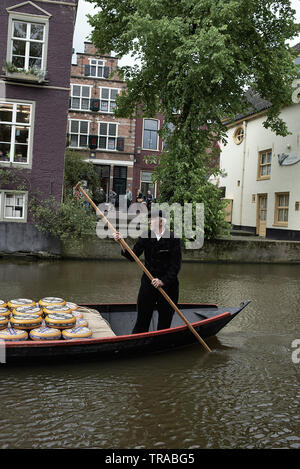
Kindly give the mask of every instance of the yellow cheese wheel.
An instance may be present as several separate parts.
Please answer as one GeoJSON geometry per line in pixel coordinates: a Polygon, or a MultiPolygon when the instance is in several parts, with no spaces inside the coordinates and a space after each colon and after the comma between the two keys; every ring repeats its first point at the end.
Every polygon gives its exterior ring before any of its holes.
{"type": "Polygon", "coordinates": [[[38,315],[28,315],[22,314],[24,315],[14,315],[10,320],[10,326],[16,329],[22,329],[29,330],[38,327],[40,327],[42,323],[42,317],[38,315]]]}
{"type": "Polygon", "coordinates": [[[34,301],[30,299],[18,298],[20,299],[13,299],[8,302],[8,307],[12,309],[14,309],[21,306],[34,306],[36,305],[35,301],[34,301]]]}
{"type": "Polygon", "coordinates": [[[32,340],[56,340],[61,338],[61,331],[58,329],[47,327],[40,327],[30,331],[29,335],[32,340]]]}
{"type": "Polygon", "coordinates": [[[76,318],[76,326],[83,327],[88,327],[88,321],[86,319],[82,318],[76,318]]]}
{"type": "Polygon", "coordinates": [[[7,306],[7,302],[3,300],[0,300],[0,308],[6,308],[7,306]]]}
{"type": "Polygon", "coordinates": [[[8,327],[9,318],[4,316],[0,316],[0,329],[4,329],[8,327]]]}
{"type": "Polygon", "coordinates": [[[0,315],[2,316],[9,317],[11,313],[10,309],[9,309],[5,307],[0,307],[0,315]]]}
{"type": "Polygon", "coordinates": [[[27,315],[32,314],[42,316],[43,312],[43,310],[38,306],[33,306],[27,307],[27,306],[25,307],[20,307],[16,308],[12,311],[12,315],[14,316],[17,315],[27,315]]]}
{"type": "Polygon", "coordinates": [[[76,326],[76,327],[69,329],[65,329],[62,333],[63,338],[66,339],[71,339],[86,338],[90,338],[92,335],[92,331],[87,327],[80,327],[76,326]]]}
{"type": "Polygon", "coordinates": [[[45,315],[52,314],[71,314],[72,312],[72,311],[68,306],[64,305],[50,305],[52,306],[47,306],[43,308],[44,313],[45,315]]]}
{"type": "Polygon", "coordinates": [[[79,311],[75,310],[77,311],[72,311],[73,316],[74,316],[78,319],[84,318],[83,317],[83,313],[79,311]]]}
{"type": "Polygon", "coordinates": [[[38,301],[40,306],[45,307],[45,306],[56,305],[65,305],[66,303],[66,301],[64,299],[55,297],[45,297],[38,301]]]}
{"type": "Polygon", "coordinates": [[[78,309],[80,307],[76,304],[71,302],[66,302],[66,306],[67,306],[73,311],[78,309]]]}
{"type": "Polygon", "coordinates": [[[0,339],[4,340],[5,341],[14,341],[25,340],[28,338],[28,334],[27,332],[23,330],[19,330],[11,328],[6,328],[8,329],[1,330],[0,333],[0,339]]]}
{"type": "Polygon", "coordinates": [[[60,329],[70,328],[74,325],[76,324],[76,318],[71,314],[66,314],[61,313],[61,314],[56,313],[54,314],[50,314],[46,315],[45,320],[45,322],[48,327],[52,327],[60,329]]]}

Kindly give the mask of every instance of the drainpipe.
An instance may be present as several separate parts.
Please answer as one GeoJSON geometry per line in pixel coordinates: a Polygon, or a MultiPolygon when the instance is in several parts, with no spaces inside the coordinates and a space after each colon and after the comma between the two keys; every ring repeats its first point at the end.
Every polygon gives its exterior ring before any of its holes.
{"type": "Polygon", "coordinates": [[[240,228],[242,225],[243,205],[244,186],[245,174],[245,168],[246,150],[247,130],[247,121],[243,121],[244,136],[243,143],[243,151],[242,170],[241,184],[240,201],[240,228]]]}

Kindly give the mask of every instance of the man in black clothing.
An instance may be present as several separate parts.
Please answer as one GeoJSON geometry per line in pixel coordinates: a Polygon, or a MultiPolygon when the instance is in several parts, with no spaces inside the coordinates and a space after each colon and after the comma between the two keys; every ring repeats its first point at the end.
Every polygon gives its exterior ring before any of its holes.
{"type": "MultiPolygon", "coordinates": [[[[145,259],[145,266],[154,278],[152,282],[145,273],[143,273],[137,301],[137,310],[138,314],[136,323],[132,333],[148,332],[150,323],[155,308],[158,312],[158,321],[157,330],[165,329],[170,327],[174,311],[172,307],[163,296],[157,288],[162,287],[169,297],[177,304],[179,295],[179,284],[177,276],[181,266],[181,244],[180,239],[174,237],[173,233],[165,229],[165,221],[162,211],[149,213],[149,230],[140,237],[139,237],[132,251],[139,257],[143,252],[145,259]]],[[[122,249],[121,254],[132,262],[134,260],[128,251],[122,249]]],[[[116,233],[114,237],[117,242],[120,238],[120,234],[116,233]]]]}

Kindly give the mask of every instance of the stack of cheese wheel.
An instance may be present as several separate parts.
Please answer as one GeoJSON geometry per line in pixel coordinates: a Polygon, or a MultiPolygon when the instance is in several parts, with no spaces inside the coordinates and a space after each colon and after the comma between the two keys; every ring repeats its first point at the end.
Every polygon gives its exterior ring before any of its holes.
{"type": "Polygon", "coordinates": [[[7,305],[11,310],[12,310],[18,307],[25,306],[35,306],[36,304],[36,302],[30,299],[18,298],[20,299],[14,299],[9,301],[7,305]]]}
{"type": "Polygon", "coordinates": [[[43,321],[42,316],[41,316],[37,314],[18,314],[20,315],[14,314],[10,319],[10,324],[12,328],[17,329],[26,330],[30,330],[41,326],[43,321]]]}
{"type": "Polygon", "coordinates": [[[19,315],[23,315],[23,314],[27,315],[31,315],[32,314],[42,316],[43,314],[43,309],[38,306],[22,306],[15,308],[12,312],[12,316],[19,315]]]}
{"type": "Polygon", "coordinates": [[[0,315],[0,330],[4,329],[8,327],[9,318],[6,316],[4,316],[0,315]]]}
{"type": "Polygon", "coordinates": [[[20,330],[12,328],[7,328],[3,330],[0,330],[0,339],[4,340],[5,341],[13,341],[26,340],[28,337],[28,333],[24,330],[20,330]]]}
{"type": "Polygon", "coordinates": [[[61,331],[58,329],[43,326],[35,329],[31,330],[29,336],[32,340],[57,340],[61,338],[61,331]]]}

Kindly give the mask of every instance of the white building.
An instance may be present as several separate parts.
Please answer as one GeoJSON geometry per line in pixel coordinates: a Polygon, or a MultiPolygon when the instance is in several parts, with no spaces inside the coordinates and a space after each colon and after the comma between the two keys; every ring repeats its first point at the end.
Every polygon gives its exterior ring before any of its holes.
{"type": "Polygon", "coordinates": [[[233,229],[250,231],[260,236],[275,239],[300,240],[300,104],[294,104],[282,109],[281,116],[286,123],[291,135],[284,137],[279,136],[264,127],[263,123],[266,119],[266,111],[272,105],[255,94],[251,94],[247,96],[253,108],[245,115],[240,115],[228,125],[228,136],[227,145],[221,145],[220,167],[226,175],[218,179],[219,186],[223,188],[224,198],[229,200],[228,211],[228,219],[232,224],[233,229]]]}

